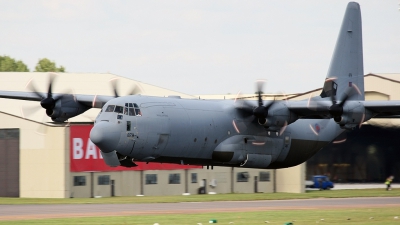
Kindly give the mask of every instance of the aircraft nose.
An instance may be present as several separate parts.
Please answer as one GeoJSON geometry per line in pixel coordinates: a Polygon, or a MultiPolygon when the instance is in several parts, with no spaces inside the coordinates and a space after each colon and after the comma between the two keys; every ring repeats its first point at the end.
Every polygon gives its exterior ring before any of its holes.
{"type": "Polygon", "coordinates": [[[106,153],[111,152],[116,149],[120,139],[120,135],[121,133],[118,128],[117,124],[110,123],[108,122],[102,121],[95,124],[90,133],[90,139],[95,145],[101,149],[101,151],[106,153]]]}

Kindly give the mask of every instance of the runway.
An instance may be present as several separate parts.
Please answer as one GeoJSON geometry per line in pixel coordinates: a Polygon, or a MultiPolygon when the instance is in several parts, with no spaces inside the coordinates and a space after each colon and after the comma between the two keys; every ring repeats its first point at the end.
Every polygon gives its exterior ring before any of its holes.
{"type": "Polygon", "coordinates": [[[293,200],[274,200],[252,201],[235,201],[213,202],[195,202],[173,203],[157,203],[125,204],[69,204],[47,205],[0,205],[0,220],[13,220],[54,218],[79,217],[104,216],[121,216],[138,215],[161,214],[169,214],[192,213],[250,211],[279,210],[323,209],[346,208],[357,208],[386,207],[391,206],[400,207],[400,197],[374,197],[372,198],[335,198],[329,199],[325,198],[315,199],[293,200]]]}

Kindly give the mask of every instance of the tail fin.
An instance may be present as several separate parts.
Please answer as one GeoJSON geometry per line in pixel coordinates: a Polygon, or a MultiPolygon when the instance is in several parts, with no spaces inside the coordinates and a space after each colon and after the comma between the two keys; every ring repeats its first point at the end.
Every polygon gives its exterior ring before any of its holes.
{"type": "Polygon", "coordinates": [[[336,99],[340,100],[344,98],[344,96],[349,88],[356,86],[361,94],[357,95],[353,95],[350,99],[357,100],[364,100],[364,82],[363,59],[362,36],[362,32],[361,13],[359,4],[355,2],[349,2],[347,7],[342,24],[328,72],[322,92],[320,97],[331,97],[336,95],[336,99]]]}

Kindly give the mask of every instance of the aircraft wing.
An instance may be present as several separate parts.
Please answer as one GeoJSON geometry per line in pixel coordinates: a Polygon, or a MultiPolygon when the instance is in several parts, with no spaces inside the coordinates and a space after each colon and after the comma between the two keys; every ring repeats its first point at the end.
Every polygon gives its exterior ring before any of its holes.
{"type": "Polygon", "coordinates": [[[364,107],[374,113],[374,118],[400,118],[400,101],[364,101],[363,103],[364,107]]]}
{"type": "Polygon", "coordinates": [[[316,101],[312,102],[308,101],[300,101],[298,102],[293,102],[287,105],[288,109],[292,112],[299,116],[302,119],[322,119],[331,118],[329,112],[329,107],[331,106],[331,102],[327,101],[316,101]]]}
{"type": "Polygon", "coordinates": [[[90,106],[93,108],[102,108],[106,102],[107,103],[110,100],[115,98],[115,96],[94,95],[84,95],[76,94],[75,97],[77,101],[85,105],[90,106]]]}
{"type": "MultiPolygon", "coordinates": [[[[48,93],[34,92],[30,92],[10,91],[0,91],[0,98],[15,99],[19,100],[36,101],[41,101],[47,94],[48,93]]],[[[75,97],[76,101],[84,105],[94,108],[100,108],[108,101],[116,97],[112,96],[94,95],[86,95],[76,94],[75,97]]],[[[54,93],[52,97],[56,99],[66,94],[61,94],[54,93]]]]}
{"type": "MultiPolygon", "coordinates": [[[[329,111],[331,104],[329,101],[318,101],[312,102],[302,101],[300,102],[295,102],[291,104],[288,104],[288,109],[292,112],[296,114],[302,119],[314,119],[331,118],[329,111]]],[[[362,103],[366,109],[373,113],[373,118],[400,118],[400,101],[363,101],[362,103]]]]}
{"type": "MultiPolygon", "coordinates": [[[[33,92],[27,92],[9,91],[0,91],[0,98],[16,99],[21,100],[37,101],[41,101],[42,99],[42,97],[37,94],[33,92]]],[[[45,94],[46,93],[42,93],[44,97],[45,94]]]]}

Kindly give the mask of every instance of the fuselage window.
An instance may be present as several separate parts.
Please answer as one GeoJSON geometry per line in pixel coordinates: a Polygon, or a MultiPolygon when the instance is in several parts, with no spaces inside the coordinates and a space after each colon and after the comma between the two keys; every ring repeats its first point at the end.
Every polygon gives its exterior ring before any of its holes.
{"type": "Polygon", "coordinates": [[[128,107],[124,107],[124,114],[127,115],[128,115],[128,107]]]}
{"type": "Polygon", "coordinates": [[[131,121],[127,121],[127,131],[130,131],[131,129],[131,121]]]}
{"type": "Polygon", "coordinates": [[[107,107],[105,111],[106,112],[113,112],[115,107],[115,105],[111,105],[107,106],[107,107]]]}
{"type": "Polygon", "coordinates": [[[123,112],[124,107],[122,106],[116,106],[114,110],[114,112],[120,113],[124,113],[123,112]]]}

